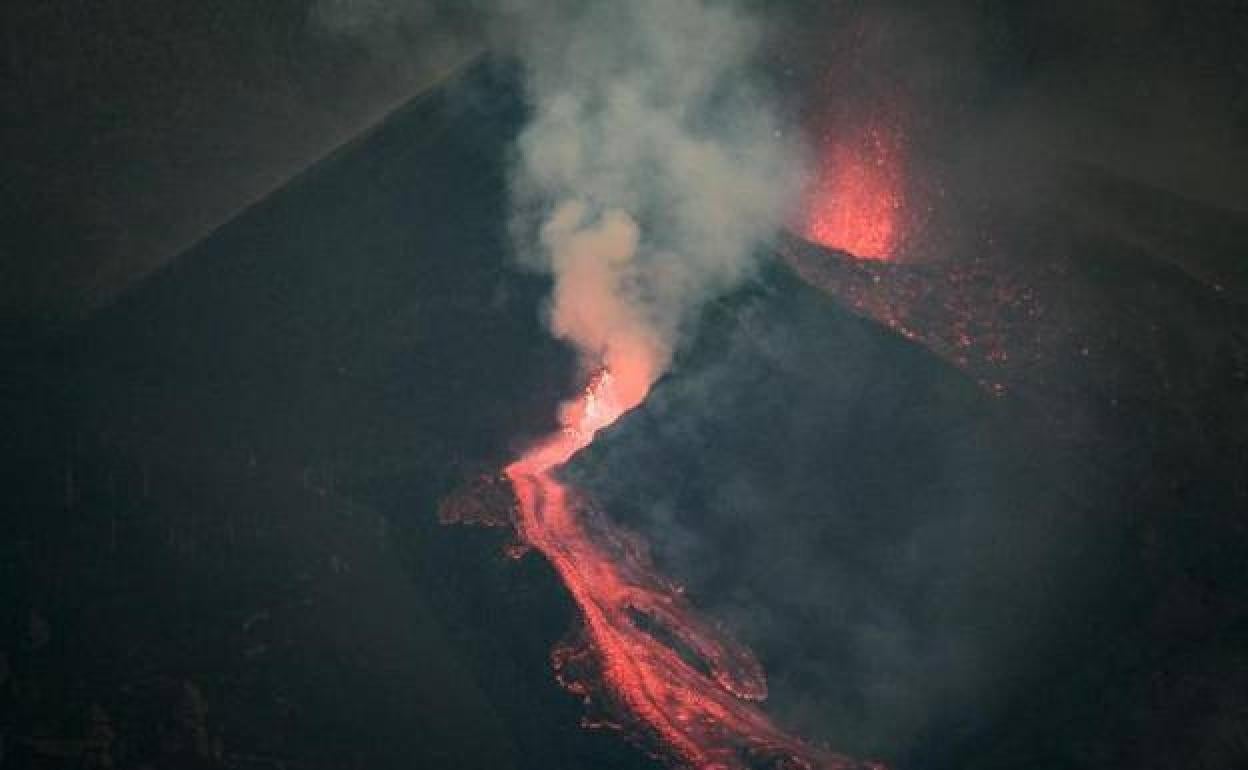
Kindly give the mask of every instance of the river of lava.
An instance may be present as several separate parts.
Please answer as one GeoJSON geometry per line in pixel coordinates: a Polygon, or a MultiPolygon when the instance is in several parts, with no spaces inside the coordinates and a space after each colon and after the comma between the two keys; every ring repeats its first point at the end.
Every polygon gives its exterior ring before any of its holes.
{"type": "Polygon", "coordinates": [[[658,743],[661,752],[677,764],[702,770],[760,768],[850,768],[857,763],[814,747],[782,731],[753,703],[766,697],[766,682],[760,665],[749,650],[725,637],[717,628],[699,618],[678,586],[656,573],[637,537],[614,525],[556,475],[557,469],[593,440],[593,436],[643,399],[644,392],[626,400],[617,395],[611,373],[602,369],[579,396],[562,407],[562,428],[504,469],[518,500],[516,523],[518,538],[548,558],[575,600],[585,627],[578,646],[555,650],[556,668],[580,666],[591,670],[592,684],[579,680],[571,672],[559,671],[561,683],[588,698],[591,691],[605,702],[601,704],[658,743]]]}

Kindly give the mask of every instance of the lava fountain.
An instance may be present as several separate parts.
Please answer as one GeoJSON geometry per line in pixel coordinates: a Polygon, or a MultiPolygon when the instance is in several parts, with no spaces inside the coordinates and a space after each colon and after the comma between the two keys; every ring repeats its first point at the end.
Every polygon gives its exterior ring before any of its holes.
{"type": "Polygon", "coordinates": [[[904,181],[903,177],[904,149],[901,132],[882,121],[851,131],[829,133],[823,141],[816,172],[808,187],[799,229],[807,239],[829,248],[844,251],[862,259],[889,260],[894,258],[903,236],[904,181]]]}
{"type": "Polygon", "coordinates": [[[561,408],[561,428],[504,469],[518,501],[515,524],[519,540],[540,552],[553,566],[578,606],[584,629],[576,641],[557,648],[552,656],[562,685],[590,700],[599,699],[608,712],[625,720],[676,764],[701,770],[744,770],[757,767],[827,769],[861,767],[858,763],[807,744],[778,728],[755,704],[768,694],[763,670],[751,651],[728,638],[716,627],[698,617],[679,586],[657,574],[637,536],[613,524],[583,496],[557,478],[558,469],[593,440],[596,434],[643,400],[647,392],[619,386],[628,381],[627,373],[601,368],[581,393],[561,408]]]}

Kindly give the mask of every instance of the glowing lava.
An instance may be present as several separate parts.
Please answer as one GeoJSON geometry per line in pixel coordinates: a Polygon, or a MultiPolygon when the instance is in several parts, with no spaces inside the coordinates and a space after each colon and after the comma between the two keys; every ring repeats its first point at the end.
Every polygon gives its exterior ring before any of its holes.
{"type": "Polygon", "coordinates": [[[645,389],[629,388],[630,380],[602,369],[579,396],[561,408],[562,428],[505,469],[518,499],[516,529],[522,542],[540,551],[556,569],[580,610],[585,629],[577,643],[558,648],[553,656],[562,684],[625,719],[680,764],[698,769],[795,768],[857,768],[855,762],[810,746],[778,729],[751,701],[763,700],[767,691],[763,671],[752,653],[698,618],[679,587],[657,574],[636,536],[619,528],[554,476],[557,469],[593,440],[596,433],[645,399],[645,389]]]}
{"type": "Polygon", "coordinates": [[[819,161],[818,171],[808,188],[800,230],[806,238],[829,248],[841,250],[863,259],[889,260],[894,257],[902,236],[902,211],[904,200],[903,171],[903,145],[900,132],[880,124],[828,138],[819,161]]]}

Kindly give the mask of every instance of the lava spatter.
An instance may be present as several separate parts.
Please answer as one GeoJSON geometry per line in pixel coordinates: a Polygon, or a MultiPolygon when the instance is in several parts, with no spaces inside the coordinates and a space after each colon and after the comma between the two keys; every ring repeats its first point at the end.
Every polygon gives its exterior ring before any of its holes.
{"type": "Polygon", "coordinates": [[[894,259],[904,237],[903,209],[905,201],[903,137],[899,129],[883,122],[866,125],[856,130],[830,133],[823,139],[814,174],[806,193],[799,229],[807,239],[829,248],[844,251],[862,259],[889,260],[894,259]]]}

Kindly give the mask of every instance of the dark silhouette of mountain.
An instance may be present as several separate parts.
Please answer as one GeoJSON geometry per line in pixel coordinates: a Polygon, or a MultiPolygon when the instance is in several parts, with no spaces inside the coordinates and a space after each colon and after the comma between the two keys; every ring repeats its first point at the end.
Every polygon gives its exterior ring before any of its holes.
{"type": "Polygon", "coordinates": [[[541,564],[504,558],[495,537],[439,527],[432,514],[439,496],[469,471],[501,462],[524,437],[548,429],[553,402],[571,382],[571,358],[543,331],[537,311],[545,281],[507,268],[504,152],[524,113],[508,75],[483,65],[446,88],[423,96],[241,216],[59,340],[19,354],[22,376],[8,385],[4,559],[4,767],[72,767],[108,754],[119,767],[534,767],[647,764],[626,746],[577,728],[578,704],[551,681],[547,650],[570,621],[570,608],[541,564]],[[108,739],[86,739],[93,718],[108,739]]]}
{"type": "MultiPolygon", "coordinates": [[[[555,404],[576,385],[574,359],[540,324],[546,280],[511,268],[507,234],[506,152],[526,113],[512,72],[486,61],[392,115],[66,334],[9,353],[16,375],[4,384],[6,532],[0,540],[0,726],[4,767],[303,767],[626,768],[656,763],[614,735],[580,728],[581,704],[552,680],[548,650],[575,620],[553,572],[537,558],[509,559],[501,531],[440,526],[436,506],[451,490],[497,468],[530,438],[550,430],[555,404]]],[[[774,713],[785,723],[836,748],[916,767],[1094,767],[1154,751],[1155,766],[1217,762],[1242,749],[1243,644],[1242,525],[1229,516],[1224,478],[1166,471],[1165,463],[1192,450],[1190,435],[1157,430],[1084,473],[1088,460],[1019,401],[991,396],[966,372],[801,281],[780,261],[766,255],[754,279],[708,309],[693,340],[644,406],[626,417],[568,470],[615,516],[648,537],[659,566],[687,584],[694,601],[757,648],[772,676],[774,713]],[[1142,468],[1169,494],[1121,496],[1142,468]]],[[[1062,399],[1100,398],[1075,388],[1062,399]]],[[[1218,398],[1236,399],[1233,378],[1218,398]]]]}

